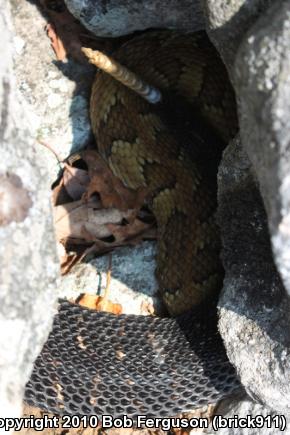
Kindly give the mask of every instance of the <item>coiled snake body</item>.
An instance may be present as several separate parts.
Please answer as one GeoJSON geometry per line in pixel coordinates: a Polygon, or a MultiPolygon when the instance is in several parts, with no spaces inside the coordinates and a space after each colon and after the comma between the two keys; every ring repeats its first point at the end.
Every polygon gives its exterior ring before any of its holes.
{"type": "Polygon", "coordinates": [[[131,190],[142,192],[157,221],[158,235],[157,276],[161,294],[169,312],[177,317],[164,319],[93,312],[62,301],[51,333],[42,353],[37,359],[32,377],[26,388],[26,400],[51,411],[84,414],[96,414],[169,416],[202,404],[215,401],[237,388],[239,384],[228,360],[216,328],[217,320],[213,303],[222,284],[222,269],[219,258],[220,243],[215,219],[216,201],[216,172],[222,150],[237,128],[234,98],[224,66],[203,32],[187,35],[169,31],[152,31],[133,38],[114,53],[115,59],[162,92],[162,102],[156,105],[151,104],[104,72],[97,72],[91,95],[91,121],[99,152],[109,165],[114,174],[131,190]]]}

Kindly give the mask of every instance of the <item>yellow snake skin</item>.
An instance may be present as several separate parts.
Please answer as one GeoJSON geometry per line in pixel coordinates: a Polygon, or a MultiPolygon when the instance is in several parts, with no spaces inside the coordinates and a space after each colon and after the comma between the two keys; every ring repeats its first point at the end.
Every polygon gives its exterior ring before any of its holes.
{"type": "Polygon", "coordinates": [[[131,190],[146,190],[146,201],[156,217],[158,229],[157,277],[161,294],[170,314],[175,315],[183,312],[218,292],[221,287],[223,274],[219,256],[220,246],[218,229],[215,221],[216,199],[216,174],[218,162],[216,157],[213,170],[212,159],[208,157],[211,150],[214,157],[237,131],[237,124],[234,95],[223,64],[204,33],[185,34],[169,31],[152,31],[133,38],[114,53],[112,57],[152,85],[159,89],[164,97],[163,102],[155,107],[104,72],[98,71],[93,86],[91,97],[91,121],[99,152],[106,161],[114,174],[131,190]],[[180,128],[180,121],[175,126],[175,118],[182,117],[184,112],[184,126],[180,128]],[[187,134],[193,125],[197,127],[197,133],[187,134]],[[198,155],[203,152],[207,148],[203,158],[198,155]]]}

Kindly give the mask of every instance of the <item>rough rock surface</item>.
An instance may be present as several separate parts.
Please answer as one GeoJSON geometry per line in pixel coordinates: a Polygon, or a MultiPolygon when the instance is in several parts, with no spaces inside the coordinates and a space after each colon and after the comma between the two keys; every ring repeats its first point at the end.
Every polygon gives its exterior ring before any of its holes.
{"type": "Polygon", "coordinates": [[[5,2],[5,7],[0,9],[0,30],[2,37],[0,49],[0,102],[1,111],[0,122],[0,145],[1,149],[0,172],[1,179],[0,210],[0,261],[1,265],[0,294],[0,346],[1,350],[0,371],[0,417],[16,417],[20,413],[23,390],[32,369],[32,365],[46,338],[50,327],[54,310],[54,288],[58,270],[57,266],[49,200],[46,162],[35,144],[31,127],[21,104],[22,100],[17,93],[12,60],[12,29],[9,2],[5,2]]]}
{"type": "Polygon", "coordinates": [[[257,18],[272,2],[271,0],[229,0],[225,2],[224,0],[204,0],[205,21],[208,33],[216,47],[222,56],[229,70],[232,68],[237,51],[238,48],[246,32],[255,21],[257,18]]]}
{"type": "Polygon", "coordinates": [[[242,143],[253,166],[252,172],[257,176],[259,183],[257,188],[253,182],[248,181],[248,167],[242,155],[234,157],[234,151],[227,151],[220,175],[220,220],[224,238],[224,257],[226,276],[221,304],[221,332],[226,344],[229,357],[236,366],[247,390],[270,407],[289,414],[289,355],[289,299],[274,267],[275,262],[289,292],[290,287],[289,260],[289,179],[289,122],[289,41],[289,1],[277,1],[271,8],[268,1],[245,2],[233,0],[226,2],[207,0],[206,20],[210,35],[228,66],[238,99],[242,143]],[[229,192],[230,202],[224,194],[230,183],[237,184],[235,190],[229,192]],[[262,210],[263,206],[257,190],[261,191],[267,215],[262,210]],[[271,257],[270,238],[266,227],[270,229],[274,261],[271,257]],[[256,228],[264,238],[259,237],[256,228]]]}
{"type": "MultiPolygon", "coordinates": [[[[45,32],[45,27],[47,20],[36,6],[37,2],[33,1],[27,1],[11,0],[13,19],[15,30],[13,41],[14,49],[15,70],[18,87],[24,98],[27,113],[31,120],[35,136],[48,144],[59,153],[60,158],[65,158],[72,152],[85,146],[91,137],[88,109],[89,93],[95,70],[92,66],[80,64],[71,59],[63,62],[57,61],[50,45],[50,41],[45,32]]],[[[47,156],[51,183],[55,179],[58,169],[55,158],[52,153],[42,148],[42,152],[47,156]]]]}
{"type": "Polygon", "coordinates": [[[109,262],[109,257],[111,254],[111,272],[110,291],[109,298],[112,302],[121,304],[123,313],[130,314],[139,314],[146,315],[158,311],[163,308],[160,304],[160,297],[158,294],[158,287],[154,273],[156,265],[155,262],[156,244],[153,242],[144,242],[134,247],[124,247],[116,249],[110,254],[92,260],[88,263],[82,263],[74,267],[70,273],[62,278],[58,291],[60,297],[75,298],[82,293],[96,294],[98,290],[103,295],[107,282],[107,274],[109,262]]]}
{"type": "Polygon", "coordinates": [[[290,115],[290,55],[289,51],[290,37],[290,1],[277,1],[273,6],[257,23],[249,32],[239,52],[236,64],[235,82],[240,99],[240,116],[242,139],[245,148],[253,164],[260,183],[261,191],[268,216],[268,221],[276,264],[286,287],[290,295],[290,169],[289,145],[290,141],[289,119],[290,115]]]}
{"type": "Polygon", "coordinates": [[[162,0],[79,0],[65,0],[67,6],[73,15],[77,18],[90,30],[99,36],[110,36],[114,37],[128,34],[133,32],[150,28],[170,28],[188,31],[199,30],[204,27],[203,15],[200,0],[169,0],[165,2],[162,0]]]}
{"type": "Polygon", "coordinates": [[[226,272],[223,290],[219,301],[220,317],[219,327],[227,348],[228,356],[235,366],[248,393],[276,411],[290,414],[290,301],[274,265],[268,233],[266,215],[256,182],[253,177],[249,162],[238,141],[234,141],[225,152],[219,172],[219,213],[218,217],[221,227],[223,246],[222,257],[226,272]]]}

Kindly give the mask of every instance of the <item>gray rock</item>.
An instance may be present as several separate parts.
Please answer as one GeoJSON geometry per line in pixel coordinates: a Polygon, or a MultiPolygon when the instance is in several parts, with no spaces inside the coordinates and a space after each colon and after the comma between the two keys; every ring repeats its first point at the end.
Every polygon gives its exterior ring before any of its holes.
{"type": "Polygon", "coordinates": [[[155,312],[162,310],[158,288],[154,272],[156,267],[155,257],[156,251],[156,243],[148,241],[133,247],[126,246],[116,249],[110,254],[90,260],[88,263],[81,263],[74,267],[71,272],[62,278],[58,291],[60,297],[73,298],[77,298],[81,293],[98,294],[103,295],[107,284],[107,273],[109,266],[109,256],[111,256],[111,278],[109,290],[109,300],[122,305],[122,313],[131,314],[148,315],[154,308],[155,312]]]}
{"type": "MultiPolygon", "coordinates": [[[[13,41],[16,79],[18,87],[21,93],[34,135],[51,146],[59,155],[61,159],[67,157],[71,152],[84,147],[91,138],[91,134],[88,107],[90,89],[95,70],[92,66],[80,64],[71,59],[61,62],[56,60],[55,55],[50,45],[50,41],[45,32],[45,27],[47,20],[33,2],[15,0],[11,0],[13,20],[15,31],[13,41]]],[[[51,181],[55,180],[58,169],[55,158],[51,152],[42,147],[42,152],[46,155],[51,181]]]]}
{"type": "MultiPolygon", "coordinates": [[[[10,3],[5,1],[5,7],[0,8],[0,30],[2,37],[0,49],[0,105],[1,109],[0,126],[0,146],[1,150],[0,169],[1,182],[0,207],[0,262],[1,266],[0,293],[0,346],[1,350],[0,371],[0,417],[15,417],[20,414],[23,390],[31,372],[34,360],[40,351],[50,328],[54,311],[55,295],[54,291],[58,268],[52,226],[48,184],[48,172],[46,162],[35,142],[21,99],[17,93],[12,60],[12,39],[13,31],[10,14],[10,3]]],[[[3,427],[0,433],[4,433],[3,427]]]]}
{"type": "Polygon", "coordinates": [[[289,128],[290,106],[290,55],[289,51],[290,35],[290,1],[277,1],[273,6],[257,23],[247,35],[238,55],[235,71],[235,81],[240,103],[239,107],[242,141],[257,174],[268,217],[268,222],[275,261],[286,288],[290,295],[290,177],[290,159],[289,150],[290,132],[289,128]]]}
{"type": "Polygon", "coordinates": [[[99,36],[112,36],[114,37],[129,34],[135,31],[151,28],[169,28],[189,31],[199,30],[204,27],[203,15],[200,0],[169,0],[165,2],[162,0],[101,0],[65,0],[67,6],[72,14],[77,18],[90,30],[99,36]]]}
{"type": "Polygon", "coordinates": [[[224,248],[223,255],[226,274],[223,293],[220,302],[220,327],[229,357],[237,368],[243,383],[250,394],[274,409],[289,414],[289,345],[290,341],[289,300],[274,264],[274,260],[289,292],[290,287],[289,260],[289,208],[288,177],[290,161],[288,152],[289,86],[289,1],[278,1],[271,7],[268,1],[233,1],[226,2],[206,0],[206,21],[210,36],[227,64],[237,95],[242,143],[253,166],[251,170],[246,157],[238,147],[233,145],[225,154],[219,177],[219,206],[224,248]],[[274,259],[272,254],[267,226],[270,230],[274,259]],[[258,195],[261,190],[263,201],[258,195]],[[259,184],[254,182],[256,176],[259,184]]]}
{"type": "Polygon", "coordinates": [[[225,2],[224,0],[204,0],[205,20],[208,33],[212,41],[220,53],[228,68],[231,69],[236,55],[237,50],[244,37],[245,33],[255,21],[257,18],[273,2],[270,0],[229,0],[225,2]]]}
{"type": "Polygon", "coordinates": [[[252,173],[250,164],[237,139],[225,151],[218,178],[219,188],[219,208],[218,217],[221,228],[223,245],[222,259],[226,271],[223,290],[219,302],[220,317],[219,328],[225,343],[229,358],[236,368],[243,384],[250,395],[276,411],[290,415],[290,302],[273,262],[267,226],[267,220],[259,190],[252,173]]]}

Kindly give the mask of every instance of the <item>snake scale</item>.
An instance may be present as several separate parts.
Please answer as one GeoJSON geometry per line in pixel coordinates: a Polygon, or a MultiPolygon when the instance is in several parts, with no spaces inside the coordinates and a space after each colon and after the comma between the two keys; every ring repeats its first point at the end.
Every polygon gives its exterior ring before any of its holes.
{"type": "Polygon", "coordinates": [[[162,100],[157,104],[151,104],[103,71],[97,71],[91,94],[91,122],[99,153],[108,164],[114,174],[132,191],[143,191],[147,206],[154,212],[158,228],[158,248],[156,273],[161,295],[172,318],[163,318],[97,313],[62,300],[49,338],[35,364],[34,371],[26,388],[25,398],[27,402],[57,413],[129,415],[135,418],[139,413],[154,416],[169,416],[219,399],[241,387],[234,371],[228,360],[217,330],[216,300],[222,284],[223,272],[219,257],[220,248],[219,233],[215,220],[217,187],[216,182],[217,167],[224,147],[237,130],[237,122],[234,95],[223,64],[204,32],[186,34],[170,31],[148,31],[131,39],[114,52],[113,58],[161,92],[162,100]]]}

